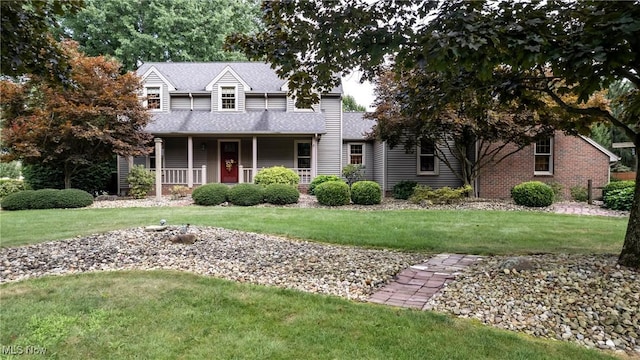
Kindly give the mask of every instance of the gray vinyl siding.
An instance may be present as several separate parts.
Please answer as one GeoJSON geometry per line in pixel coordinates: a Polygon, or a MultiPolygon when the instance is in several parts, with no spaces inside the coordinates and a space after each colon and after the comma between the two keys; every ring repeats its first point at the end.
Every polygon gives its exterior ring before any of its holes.
{"type": "Polygon", "coordinates": [[[219,91],[219,86],[236,86],[238,99],[237,100],[237,107],[236,111],[245,111],[245,90],[242,84],[229,72],[221,77],[217,83],[213,84],[212,89],[212,107],[213,111],[219,111],[218,105],[219,91]]]}
{"type": "MultiPolygon", "coordinates": [[[[462,183],[448,167],[443,162],[436,159],[439,163],[439,175],[417,175],[417,156],[415,150],[411,153],[407,154],[402,143],[393,149],[387,149],[386,159],[387,175],[386,190],[391,190],[395,184],[403,180],[412,180],[417,182],[422,185],[426,185],[434,188],[438,188],[446,186],[457,187],[462,186],[462,183]]],[[[459,167],[459,164],[450,156],[454,167],[459,167]]]]}
{"type": "Polygon", "coordinates": [[[257,168],[259,169],[264,167],[281,166],[289,168],[294,167],[294,138],[284,138],[279,137],[275,138],[257,138],[258,146],[258,155],[257,168]]]}
{"type": "Polygon", "coordinates": [[[263,110],[266,108],[265,105],[265,98],[263,97],[247,97],[246,100],[246,109],[249,110],[263,110]]]}
{"type": "Polygon", "coordinates": [[[167,168],[187,168],[188,164],[188,155],[187,138],[163,138],[164,154],[164,166],[167,168]]]}
{"type": "Polygon", "coordinates": [[[211,109],[211,103],[210,96],[194,96],[193,98],[193,102],[194,110],[201,110],[210,111],[211,109]]]}
{"type": "Polygon", "coordinates": [[[253,166],[252,163],[253,154],[252,145],[252,138],[242,138],[240,146],[240,165],[242,165],[246,168],[250,168],[253,166]]]}
{"type": "Polygon", "coordinates": [[[151,72],[146,78],[144,82],[145,86],[160,86],[162,90],[162,106],[161,111],[168,111],[170,106],[170,102],[169,91],[168,87],[162,80],[155,72],[151,72]]]}
{"type": "Polygon", "coordinates": [[[317,175],[341,175],[341,162],[342,136],[341,119],[342,121],[341,101],[340,97],[323,97],[321,102],[322,110],[325,114],[326,122],[325,126],[326,132],[321,138],[318,144],[317,175]]]}
{"type": "Polygon", "coordinates": [[[342,151],[342,163],[341,168],[349,164],[349,145],[355,143],[360,144],[364,144],[364,167],[365,165],[364,174],[364,179],[366,180],[375,181],[374,177],[375,171],[374,154],[373,143],[354,140],[356,141],[351,141],[345,140],[343,144],[342,151]]]}
{"type": "Polygon", "coordinates": [[[374,164],[373,181],[376,181],[381,187],[386,192],[386,163],[385,158],[386,154],[385,147],[386,147],[385,143],[380,142],[376,141],[373,145],[373,150],[372,152],[374,160],[373,159],[374,164]]]}
{"type": "Polygon", "coordinates": [[[279,110],[286,110],[287,106],[287,101],[286,97],[282,96],[278,96],[280,97],[269,97],[268,100],[268,109],[279,110]]]}
{"type": "Polygon", "coordinates": [[[129,172],[129,169],[127,157],[122,156],[118,156],[117,158],[118,164],[117,162],[118,170],[118,187],[121,191],[128,188],[129,186],[126,180],[129,172]]]}
{"type": "Polygon", "coordinates": [[[179,95],[181,96],[172,96],[171,99],[171,110],[189,110],[191,107],[191,99],[187,96],[179,95]]]}
{"type": "MultiPolygon", "coordinates": [[[[286,111],[291,112],[296,111],[295,108],[295,102],[293,98],[287,96],[286,101],[286,111]]],[[[318,104],[316,104],[312,105],[312,110],[316,112],[320,111],[322,105],[322,101],[318,104]]]]}

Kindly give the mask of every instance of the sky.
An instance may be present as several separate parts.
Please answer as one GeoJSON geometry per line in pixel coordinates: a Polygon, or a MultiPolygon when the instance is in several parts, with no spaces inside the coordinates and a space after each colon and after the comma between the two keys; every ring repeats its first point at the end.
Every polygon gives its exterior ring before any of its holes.
{"type": "Polygon", "coordinates": [[[359,82],[360,75],[361,75],[359,71],[357,71],[347,76],[342,78],[342,82],[344,95],[350,95],[354,97],[357,103],[366,107],[368,111],[374,111],[373,102],[375,99],[374,92],[374,88],[372,84],[368,82],[361,84],[359,82]]]}

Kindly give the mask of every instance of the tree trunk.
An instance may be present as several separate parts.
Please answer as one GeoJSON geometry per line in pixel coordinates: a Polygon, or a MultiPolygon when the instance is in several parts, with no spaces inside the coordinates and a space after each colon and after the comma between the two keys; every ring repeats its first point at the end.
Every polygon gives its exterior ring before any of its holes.
{"type": "Polygon", "coordinates": [[[67,162],[65,162],[64,169],[64,185],[65,189],[70,189],[71,187],[71,180],[72,170],[67,162]]]}
{"type": "MultiPolygon", "coordinates": [[[[636,179],[633,204],[631,210],[628,225],[622,250],[618,261],[620,265],[636,268],[640,268],[640,171],[636,171],[636,179]]],[[[639,148],[636,144],[636,155],[639,148]]]]}

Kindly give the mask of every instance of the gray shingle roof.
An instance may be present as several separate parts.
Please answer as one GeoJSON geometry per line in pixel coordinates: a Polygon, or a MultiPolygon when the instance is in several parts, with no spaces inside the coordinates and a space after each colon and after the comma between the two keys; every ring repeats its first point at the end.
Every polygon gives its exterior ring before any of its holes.
{"type": "Polygon", "coordinates": [[[371,132],[372,128],[376,124],[375,120],[364,119],[363,117],[365,113],[363,112],[343,112],[343,139],[348,140],[363,140],[367,138],[365,134],[371,132]]]}
{"type": "Polygon", "coordinates": [[[155,134],[185,134],[189,133],[208,134],[322,134],[326,132],[325,125],[325,115],[321,113],[273,111],[251,111],[235,113],[208,112],[204,111],[175,110],[167,113],[155,113],[151,123],[147,126],[146,131],[155,134]]]}
{"type": "MultiPolygon", "coordinates": [[[[144,64],[138,68],[137,74],[141,76],[153,66],[169,80],[178,91],[204,91],[206,86],[228,66],[242,78],[251,88],[251,92],[281,92],[281,87],[285,84],[285,80],[279,78],[275,71],[271,68],[269,64],[257,62],[152,62],[144,64]]],[[[332,93],[342,93],[342,87],[340,86],[332,90],[332,93]]]]}

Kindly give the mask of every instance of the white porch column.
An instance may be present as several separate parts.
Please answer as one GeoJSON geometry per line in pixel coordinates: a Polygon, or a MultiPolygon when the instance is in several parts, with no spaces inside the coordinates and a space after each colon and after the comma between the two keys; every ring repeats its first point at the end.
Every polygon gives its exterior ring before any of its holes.
{"type": "Polygon", "coordinates": [[[244,175],[244,166],[242,165],[238,165],[238,183],[243,183],[245,182],[244,175]]]}
{"type": "Polygon", "coordinates": [[[252,177],[251,182],[253,182],[253,177],[254,179],[257,173],[257,137],[253,135],[252,142],[252,177]]]}
{"type": "Polygon", "coordinates": [[[319,136],[315,135],[312,137],[311,152],[311,180],[317,176],[317,161],[318,155],[317,157],[318,141],[318,137],[319,136]]]}
{"type": "Polygon", "coordinates": [[[188,136],[188,150],[187,148],[188,160],[187,180],[187,184],[188,188],[193,188],[193,140],[192,136],[188,136]]]}
{"type": "Polygon", "coordinates": [[[162,144],[163,140],[160,138],[155,138],[155,169],[156,169],[155,176],[156,174],[155,185],[156,199],[161,201],[162,195],[162,144]]]}
{"type": "Polygon", "coordinates": [[[201,185],[205,185],[207,182],[207,174],[206,176],[207,169],[206,165],[202,165],[201,183],[201,185]]]}

